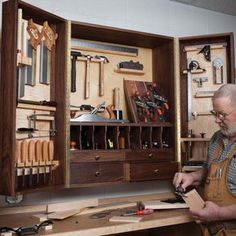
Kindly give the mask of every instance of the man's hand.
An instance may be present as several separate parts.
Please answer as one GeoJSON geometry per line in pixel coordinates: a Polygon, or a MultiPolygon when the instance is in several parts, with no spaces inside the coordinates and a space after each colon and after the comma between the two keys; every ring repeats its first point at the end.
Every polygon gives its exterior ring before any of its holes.
{"type": "Polygon", "coordinates": [[[176,188],[180,186],[182,187],[185,192],[186,188],[187,187],[193,184],[194,180],[193,176],[191,175],[193,174],[189,174],[177,172],[174,177],[173,182],[173,184],[175,187],[176,188]]]}
{"type": "Polygon", "coordinates": [[[214,221],[221,220],[220,213],[220,207],[216,204],[211,201],[206,201],[205,204],[204,208],[199,210],[192,210],[190,207],[190,213],[194,219],[198,222],[207,221],[214,221]]]}
{"type": "Polygon", "coordinates": [[[173,180],[173,184],[175,187],[176,188],[180,186],[185,190],[186,190],[186,187],[191,186],[199,186],[204,179],[207,174],[207,169],[205,168],[203,168],[197,171],[186,174],[187,173],[179,173],[181,172],[176,173],[173,180]]]}

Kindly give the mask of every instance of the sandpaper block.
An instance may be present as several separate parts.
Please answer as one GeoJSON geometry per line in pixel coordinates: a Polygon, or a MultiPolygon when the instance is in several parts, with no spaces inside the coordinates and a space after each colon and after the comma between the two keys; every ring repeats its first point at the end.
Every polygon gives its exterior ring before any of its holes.
{"type": "Polygon", "coordinates": [[[138,216],[114,216],[110,218],[109,221],[112,222],[132,222],[130,223],[140,222],[142,219],[142,217],[138,216]]]}
{"type": "Polygon", "coordinates": [[[185,194],[185,196],[183,196],[183,200],[184,200],[191,210],[199,210],[204,208],[205,204],[204,200],[201,197],[195,189],[192,190],[185,194]]]}

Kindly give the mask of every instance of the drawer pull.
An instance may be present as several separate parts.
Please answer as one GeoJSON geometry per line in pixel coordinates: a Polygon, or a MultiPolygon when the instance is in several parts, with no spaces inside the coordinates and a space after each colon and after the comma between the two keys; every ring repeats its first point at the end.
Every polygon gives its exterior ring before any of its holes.
{"type": "Polygon", "coordinates": [[[155,169],[154,172],[156,174],[160,171],[157,169],[155,169]]]}
{"type": "Polygon", "coordinates": [[[151,154],[150,152],[148,155],[149,158],[152,158],[153,156],[152,152],[151,154]]]}
{"type": "Polygon", "coordinates": [[[96,177],[99,177],[101,173],[98,171],[96,171],[95,174],[96,177]]]}
{"type": "Polygon", "coordinates": [[[98,155],[94,157],[96,158],[95,159],[96,161],[100,159],[100,156],[98,155]]]}

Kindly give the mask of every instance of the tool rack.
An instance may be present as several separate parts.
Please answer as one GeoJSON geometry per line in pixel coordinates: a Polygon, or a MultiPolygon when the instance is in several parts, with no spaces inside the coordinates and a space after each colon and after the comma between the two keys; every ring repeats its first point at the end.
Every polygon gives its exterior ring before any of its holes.
{"type": "MultiPolygon", "coordinates": [[[[180,136],[181,148],[181,160],[185,170],[194,170],[194,166],[184,166],[184,162],[189,161],[206,161],[208,144],[213,133],[219,129],[218,125],[214,122],[214,117],[211,113],[212,108],[212,104],[211,100],[214,93],[221,85],[228,83],[235,83],[234,58],[234,41],[233,33],[221,33],[223,34],[203,35],[195,37],[189,37],[179,38],[180,64],[180,105],[181,122],[180,126],[181,132],[180,136]],[[191,61],[198,65],[201,68],[193,68],[192,70],[188,70],[188,66],[191,61]],[[217,68],[215,63],[220,61],[220,63],[217,68]],[[189,74],[191,80],[189,84],[189,74]],[[204,55],[205,48],[207,50],[204,55]]],[[[199,169],[197,165],[195,169],[199,169]]]]}

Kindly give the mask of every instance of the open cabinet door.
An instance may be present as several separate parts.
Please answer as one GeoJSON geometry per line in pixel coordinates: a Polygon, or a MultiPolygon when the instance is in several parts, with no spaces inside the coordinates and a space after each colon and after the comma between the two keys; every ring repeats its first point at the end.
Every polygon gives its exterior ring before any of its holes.
{"type": "Polygon", "coordinates": [[[22,193],[50,188],[57,186],[63,186],[65,182],[66,154],[66,107],[67,105],[66,90],[68,63],[67,55],[69,29],[68,22],[61,18],[21,1],[11,0],[3,3],[2,25],[1,66],[0,103],[0,117],[1,121],[0,128],[0,194],[13,196],[18,193],[22,193]]]}
{"type": "Polygon", "coordinates": [[[181,128],[181,159],[184,166],[184,170],[193,170],[199,168],[206,159],[208,142],[213,134],[218,128],[210,111],[212,110],[212,103],[211,99],[215,91],[224,84],[229,83],[235,83],[234,66],[234,46],[233,33],[224,33],[226,34],[206,35],[192,37],[180,38],[179,41],[180,65],[180,100],[181,128]]]}

